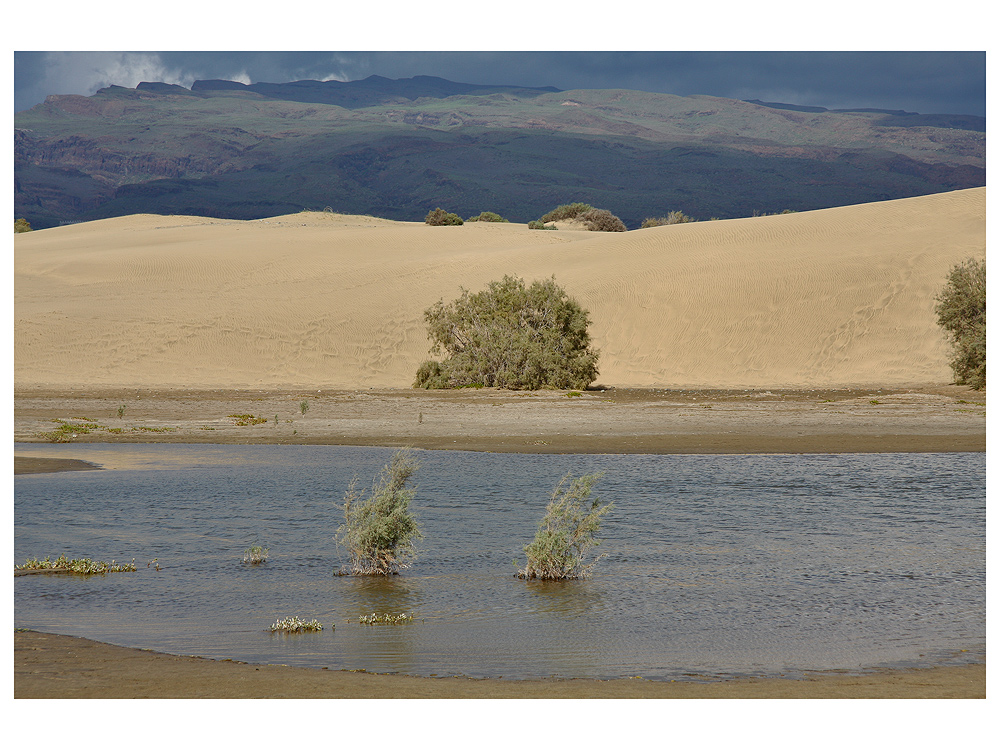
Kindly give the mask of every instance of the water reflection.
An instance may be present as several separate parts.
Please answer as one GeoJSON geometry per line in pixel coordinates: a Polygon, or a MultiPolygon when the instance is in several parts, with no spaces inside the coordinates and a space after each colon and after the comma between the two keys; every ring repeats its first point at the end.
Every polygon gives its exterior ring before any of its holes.
{"type": "Polygon", "coordinates": [[[373,614],[409,614],[419,609],[419,605],[423,599],[416,590],[415,582],[409,581],[403,576],[337,576],[344,586],[341,593],[346,603],[346,615],[349,620],[355,622],[361,617],[373,614]]]}
{"type": "Polygon", "coordinates": [[[599,584],[595,584],[592,580],[578,580],[556,581],[532,579],[521,582],[530,596],[535,611],[549,616],[557,622],[564,622],[567,617],[585,617],[606,608],[606,602],[599,584]]]}

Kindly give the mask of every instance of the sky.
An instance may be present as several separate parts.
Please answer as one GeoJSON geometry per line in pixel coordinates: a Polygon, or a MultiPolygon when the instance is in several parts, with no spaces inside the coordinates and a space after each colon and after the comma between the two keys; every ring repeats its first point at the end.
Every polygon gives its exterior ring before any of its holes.
{"type": "Polygon", "coordinates": [[[688,96],[698,94],[826,107],[830,109],[862,107],[905,110],[925,114],[969,114],[986,116],[986,52],[913,52],[630,51],[444,51],[440,52],[174,51],[119,52],[109,51],[14,51],[14,111],[37,105],[49,94],[90,94],[110,84],[132,87],[142,81],[161,81],[190,87],[195,80],[218,78],[246,83],[303,80],[357,80],[374,74],[390,78],[430,75],[467,83],[576,88],[623,88],[688,96]]]}
{"type": "Polygon", "coordinates": [[[700,94],[826,107],[899,109],[927,114],[986,114],[987,24],[973,4],[960,13],[901,13],[899,0],[838,0],[835,6],[780,0],[672,4],[635,0],[595,3],[542,0],[506,0],[501,4],[477,4],[462,0],[437,0],[432,4],[384,0],[366,5],[299,0],[289,5],[233,5],[200,0],[172,0],[171,4],[143,6],[127,0],[93,0],[85,4],[67,4],[41,18],[36,7],[19,2],[4,14],[10,17],[12,112],[33,106],[51,94],[90,94],[109,84],[132,87],[143,80],[189,85],[197,79],[222,78],[246,83],[303,80],[357,80],[374,74],[392,78],[431,75],[468,83],[577,88],[625,88],[681,95],[700,94]]]}

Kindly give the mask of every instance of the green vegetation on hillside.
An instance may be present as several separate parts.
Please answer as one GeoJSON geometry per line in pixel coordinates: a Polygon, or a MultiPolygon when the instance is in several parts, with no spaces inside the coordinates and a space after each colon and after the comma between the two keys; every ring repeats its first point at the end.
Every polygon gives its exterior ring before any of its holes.
{"type": "Polygon", "coordinates": [[[637,92],[574,91],[572,108],[559,91],[501,96],[473,86],[461,95],[403,101],[348,87],[350,109],[325,103],[330,85],[286,86],[286,94],[304,101],[275,99],[276,85],[195,91],[150,84],[139,91],[117,87],[86,97],[55,97],[14,117],[15,213],[39,230],[68,222],[139,213],[186,214],[247,220],[331,206],[338,212],[417,222],[435,205],[446,205],[459,216],[472,216],[487,206],[514,223],[538,218],[571,189],[575,201],[608,209],[632,229],[670,205],[704,217],[732,218],[787,208],[806,210],[913,196],[985,185],[985,133],[925,123],[920,128],[892,126],[913,123],[887,115],[833,112],[795,114],[716,98],[707,110],[703,99],[637,92]],[[712,130],[712,141],[697,138],[702,130],[712,130]]]}
{"type": "Polygon", "coordinates": [[[951,269],[944,287],[937,298],[938,303],[935,309],[939,325],[946,330],[953,346],[953,354],[950,364],[958,384],[966,384],[977,390],[986,388],[986,261],[971,258],[951,269]]]}
{"type": "Polygon", "coordinates": [[[460,297],[447,305],[441,300],[426,310],[424,315],[432,345],[431,352],[445,354],[444,362],[425,361],[417,371],[414,387],[437,388],[480,386],[518,390],[586,388],[597,376],[598,351],[591,348],[588,330],[589,314],[552,279],[534,282],[527,288],[523,279],[505,275],[504,280],[491,282],[486,289],[473,295],[464,288],[460,297]]]}

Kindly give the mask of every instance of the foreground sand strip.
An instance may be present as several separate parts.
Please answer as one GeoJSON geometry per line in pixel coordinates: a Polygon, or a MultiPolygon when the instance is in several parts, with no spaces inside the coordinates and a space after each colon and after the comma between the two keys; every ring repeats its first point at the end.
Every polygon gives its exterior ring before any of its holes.
{"type": "Polygon", "coordinates": [[[985,698],[985,664],[873,673],[864,675],[818,674],[803,680],[777,679],[755,679],[697,683],[665,683],[639,679],[605,680],[475,680],[461,677],[423,678],[219,661],[119,647],[82,638],[20,630],[14,634],[14,698],[216,698],[440,698],[985,698]]]}

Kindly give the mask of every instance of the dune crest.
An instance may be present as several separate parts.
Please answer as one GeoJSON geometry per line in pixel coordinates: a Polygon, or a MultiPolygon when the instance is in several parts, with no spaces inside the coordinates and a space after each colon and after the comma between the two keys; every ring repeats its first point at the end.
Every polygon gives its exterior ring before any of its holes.
{"type": "Polygon", "coordinates": [[[333,388],[410,387],[419,362],[429,357],[422,313],[430,305],[511,273],[529,280],[552,276],[591,313],[593,339],[602,352],[599,383],[612,386],[823,387],[951,382],[947,343],[934,318],[934,299],[954,263],[985,254],[985,188],[786,215],[678,225],[620,233],[528,231],[524,225],[480,223],[446,227],[326,213],[308,213],[251,221],[143,215],[73,225],[15,236],[14,387],[107,385],[191,388],[333,388]]]}

